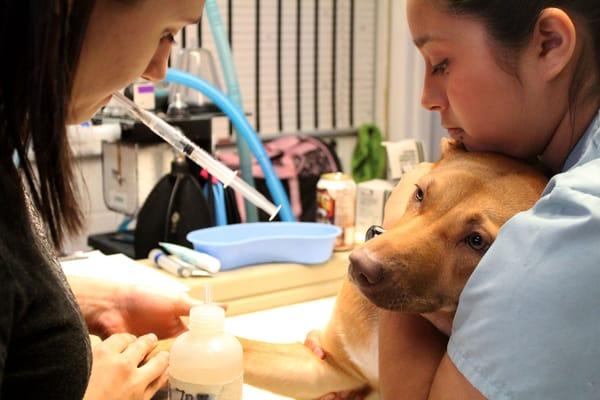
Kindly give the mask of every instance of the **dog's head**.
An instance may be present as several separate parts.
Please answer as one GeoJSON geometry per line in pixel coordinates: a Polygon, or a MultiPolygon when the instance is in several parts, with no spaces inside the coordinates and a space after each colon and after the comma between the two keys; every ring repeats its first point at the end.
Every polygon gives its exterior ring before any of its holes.
{"type": "Polygon", "coordinates": [[[423,313],[455,310],[459,296],[468,278],[496,237],[501,226],[516,213],[532,207],[548,181],[538,170],[520,162],[496,154],[467,152],[456,142],[445,140],[442,145],[442,159],[434,164],[424,164],[405,177],[394,190],[386,205],[382,233],[374,230],[375,236],[351,252],[349,273],[352,280],[369,300],[379,307],[398,311],[423,313]]]}

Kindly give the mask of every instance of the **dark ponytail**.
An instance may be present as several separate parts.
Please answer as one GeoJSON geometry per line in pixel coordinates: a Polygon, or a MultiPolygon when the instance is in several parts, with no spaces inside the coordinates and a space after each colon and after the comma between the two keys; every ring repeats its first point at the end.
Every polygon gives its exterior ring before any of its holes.
{"type": "MultiPolygon", "coordinates": [[[[94,4],[94,0],[2,0],[0,4],[0,50],[3,60],[0,64],[0,171],[2,186],[0,190],[0,215],[5,225],[11,226],[11,221],[19,220],[20,213],[24,208],[24,198],[20,175],[12,161],[13,150],[17,152],[20,159],[20,167],[35,207],[46,224],[53,244],[59,247],[66,233],[75,233],[81,229],[83,217],[78,206],[72,166],[72,156],[65,129],[70,94],[83,41],[94,4]],[[35,159],[35,171],[27,153],[30,145],[35,159]]],[[[19,232],[1,232],[2,235],[11,235],[19,232]]]]}

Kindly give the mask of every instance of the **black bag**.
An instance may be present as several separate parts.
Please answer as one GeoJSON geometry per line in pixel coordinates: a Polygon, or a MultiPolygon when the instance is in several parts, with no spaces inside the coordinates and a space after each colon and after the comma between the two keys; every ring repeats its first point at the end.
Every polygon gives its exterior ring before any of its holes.
{"type": "MultiPolygon", "coordinates": [[[[151,192],[138,214],[134,243],[136,258],[146,258],[151,250],[158,247],[158,242],[169,242],[192,248],[191,243],[185,238],[190,231],[214,226],[214,199],[212,195],[212,190],[207,190],[208,198],[204,196],[203,185],[211,185],[210,181],[202,181],[191,172],[199,169],[192,166],[184,159],[176,159],[172,164],[171,172],[162,178],[151,192]]],[[[232,190],[228,187],[225,191],[225,204],[229,223],[235,223],[240,221],[239,215],[232,190]]]]}

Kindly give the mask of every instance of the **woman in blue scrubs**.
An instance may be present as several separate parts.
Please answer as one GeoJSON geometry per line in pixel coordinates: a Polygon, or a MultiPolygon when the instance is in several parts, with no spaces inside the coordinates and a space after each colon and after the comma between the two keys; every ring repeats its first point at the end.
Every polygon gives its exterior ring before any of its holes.
{"type": "Polygon", "coordinates": [[[382,313],[381,346],[388,346],[394,339],[398,345],[380,348],[381,389],[386,399],[415,398],[446,399],[598,399],[600,395],[600,117],[600,0],[407,0],[408,20],[413,38],[427,65],[422,98],[423,107],[440,114],[444,127],[469,150],[497,152],[526,160],[537,158],[554,176],[532,210],[517,215],[505,225],[469,280],[461,296],[447,349],[444,339],[411,316],[382,313]],[[399,329],[409,333],[410,341],[397,340],[399,329]]]}

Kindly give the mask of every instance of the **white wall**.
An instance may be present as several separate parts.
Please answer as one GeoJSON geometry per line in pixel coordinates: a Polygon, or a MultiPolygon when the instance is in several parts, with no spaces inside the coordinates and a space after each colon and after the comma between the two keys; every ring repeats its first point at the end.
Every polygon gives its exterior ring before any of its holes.
{"type": "Polygon", "coordinates": [[[377,105],[376,112],[377,120],[387,133],[390,140],[398,140],[410,138],[421,140],[424,144],[426,156],[429,160],[435,160],[439,155],[439,140],[445,134],[441,127],[438,114],[427,111],[421,107],[420,101],[423,81],[424,65],[422,58],[413,44],[406,20],[406,0],[377,0],[378,5],[384,11],[379,14],[378,48],[379,54],[384,54],[380,59],[386,62],[378,68],[378,76],[384,76],[378,80],[377,89],[377,105]]]}
{"type": "MultiPolygon", "coordinates": [[[[377,12],[379,0],[282,0],[282,49],[281,82],[277,73],[277,51],[278,1],[274,0],[217,0],[224,24],[228,26],[228,6],[232,7],[232,30],[230,34],[234,59],[240,84],[245,111],[250,114],[249,121],[263,134],[322,131],[350,128],[374,120],[374,84],[377,61],[375,52],[377,39],[377,12]],[[260,15],[260,66],[257,70],[256,60],[257,8],[260,15]],[[280,84],[282,89],[281,107],[282,115],[278,111],[279,105],[278,90],[280,84]],[[351,59],[351,42],[355,49],[351,59]],[[301,95],[299,105],[297,98],[298,89],[301,95]],[[355,40],[351,41],[352,27],[355,40]],[[297,29],[300,20],[300,37],[297,29]],[[279,125],[281,119],[282,130],[279,125]]],[[[220,82],[223,83],[219,58],[212,37],[208,18],[203,18],[200,29],[202,46],[214,54],[220,82]]],[[[190,25],[185,30],[185,47],[195,47],[198,43],[198,26],[190,25]]],[[[224,119],[214,125],[215,134],[218,139],[229,137],[228,122],[224,119]]],[[[183,40],[181,33],[176,39],[181,47],[183,40]]]]}

